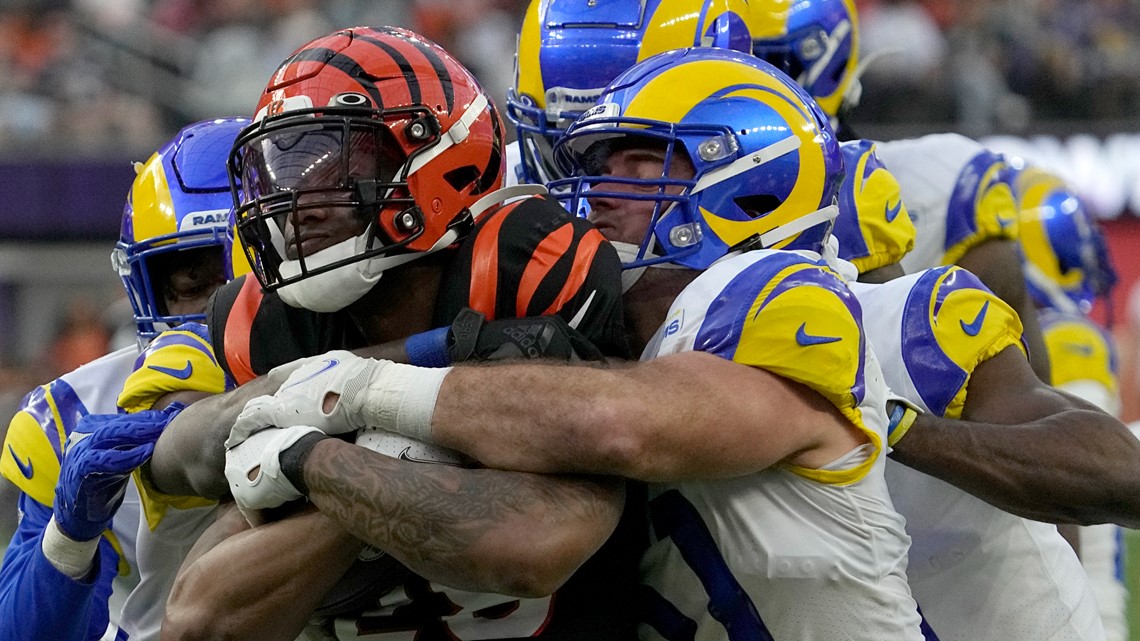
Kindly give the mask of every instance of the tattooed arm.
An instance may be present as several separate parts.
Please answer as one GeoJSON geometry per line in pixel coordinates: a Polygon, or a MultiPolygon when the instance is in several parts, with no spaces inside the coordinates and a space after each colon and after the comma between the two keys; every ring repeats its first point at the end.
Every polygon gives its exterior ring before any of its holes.
{"type": "Polygon", "coordinates": [[[550,594],[605,542],[616,526],[624,504],[624,482],[617,479],[542,475],[401,461],[336,439],[323,439],[312,450],[304,464],[303,472],[310,500],[348,532],[391,555],[422,576],[459,589],[530,597],[550,594]]]}

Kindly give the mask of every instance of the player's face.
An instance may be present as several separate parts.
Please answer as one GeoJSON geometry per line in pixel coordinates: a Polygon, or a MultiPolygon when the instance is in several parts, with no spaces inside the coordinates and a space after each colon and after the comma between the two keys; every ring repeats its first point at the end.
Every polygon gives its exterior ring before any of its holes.
{"type": "MultiPolygon", "coordinates": [[[[283,232],[286,258],[294,261],[302,254],[307,257],[343,241],[364,233],[367,224],[356,208],[347,206],[327,205],[320,205],[321,201],[329,201],[329,193],[301,194],[298,198],[299,208],[287,217],[283,232]]],[[[352,195],[346,191],[343,197],[348,198],[352,195]]]]}
{"type": "Polygon", "coordinates": [[[176,316],[205,313],[208,297],[219,287],[227,282],[223,268],[221,250],[214,247],[182,251],[171,255],[166,267],[156,274],[156,278],[160,279],[163,301],[168,315],[176,316]]]}
{"type": "MultiPolygon", "coordinates": [[[[635,200],[617,197],[588,197],[591,210],[588,218],[609,241],[640,244],[645,237],[657,203],[653,200],[635,200]]],[[[618,150],[609,155],[602,165],[601,174],[607,176],[653,180],[661,179],[666,157],[666,150],[650,147],[618,150]]],[[[646,195],[658,193],[658,185],[636,185],[613,183],[598,183],[595,188],[600,191],[625,192],[634,195],[646,195]]],[[[681,154],[675,154],[670,164],[669,178],[684,180],[691,179],[695,172],[688,159],[681,154]]],[[[683,188],[679,186],[672,186],[666,189],[667,194],[679,194],[683,188]]],[[[663,210],[669,203],[661,203],[663,210]]]]}

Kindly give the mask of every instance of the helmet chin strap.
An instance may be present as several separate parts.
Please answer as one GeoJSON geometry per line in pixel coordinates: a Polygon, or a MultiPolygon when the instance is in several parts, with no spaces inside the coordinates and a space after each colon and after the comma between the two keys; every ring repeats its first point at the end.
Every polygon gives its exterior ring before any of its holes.
{"type": "MultiPolygon", "coordinates": [[[[377,257],[359,261],[319,274],[307,277],[277,289],[281,299],[290,306],[325,313],[341,310],[362,297],[376,285],[384,271],[413,261],[448,247],[459,239],[459,231],[454,228],[447,230],[428,250],[377,257]]],[[[368,250],[368,233],[366,232],[319,251],[306,258],[306,267],[311,270],[352,258],[368,250]]],[[[482,197],[469,208],[472,218],[476,220],[493,207],[508,200],[547,193],[545,187],[538,185],[518,185],[497,190],[482,197]]],[[[301,274],[300,261],[284,260],[278,268],[283,278],[292,278],[301,274]]]]}
{"type": "MultiPolygon", "coordinates": [[[[629,291],[640,279],[647,269],[688,269],[683,266],[668,262],[663,262],[631,268],[623,268],[621,273],[622,289],[623,294],[629,291]]],[[[610,242],[617,252],[622,265],[639,260],[640,246],[635,244],[615,241],[610,242]]]]}

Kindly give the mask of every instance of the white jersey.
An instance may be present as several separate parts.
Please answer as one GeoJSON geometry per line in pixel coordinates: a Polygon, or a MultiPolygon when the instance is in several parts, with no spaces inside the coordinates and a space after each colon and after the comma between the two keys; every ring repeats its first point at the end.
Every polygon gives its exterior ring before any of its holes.
{"type": "MultiPolygon", "coordinates": [[[[885,474],[895,506],[906,518],[907,532],[913,537],[907,574],[915,597],[927,621],[942,641],[1099,641],[1105,638],[1092,590],[1077,557],[1053,525],[1029,521],[1000,510],[948,484],[889,460],[885,474]]],[[[882,285],[852,284],[864,311],[864,326],[882,364],[890,388],[935,415],[957,418],[961,415],[969,376],[978,364],[1007,348],[1020,345],[1021,324],[1013,310],[986,290],[972,274],[957,267],[944,267],[901,278],[882,285]]]]}
{"type": "Polygon", "coordinates": [[[794,252],[755,251],[725,259],[705,271],[680,294],[642,359],[698,349],[807,384],[829,399],[870,441],[822,469],[804,469],[786,463],[740,478],[650,486],[651,545],[642,562],[642,578],[654,600],[648,622],[642,625],[642,639],[687,638],[705,641],[726,639],[869,640],[921,639],[920,620],[905,577],[907,539],[902,518],[892,507],[883,476],[884,406],[887,391],[873,354],[863,341],[858,304],[833,271],[794,252]]]}
{"type": "MultiPolygon", "coordinates": [[[[1111,336],[1088,318],[1082,315],[1043,310],[1039,315],[1041,330],[1050,360],[1053,385],[1095,405],[1115,417],[1119,417],[1120,403],[1115,351],[1111,336]]],[[[1109,641],[1126,641],[1128,637],[1126,610],[1128,592],[1124,579],[1122,529],[1112,524],[1102,524],[1080,528],[1080,542],[1081,562],[1090,580],[1109,641]]]]}
{"type": "Polygon", "coordinates": [[[900,264],[907,273],[944,265],[954,264],[971,248],[989,239],[1017,237],[1018,214],[1003,158],[975,141],[956,134],[932,134],[920,138],[876,143],[877,155],[898,181],[902,198],[916,231],[914,248],[902,258],[900,264]]]}
{"type": "MultiPolygon", "coordinates": [[[[46,506],[52,505],[67,436],[73,431],[81,418],[88,414],[113,414],[117,412],[116,399],[139,354],[137,347],[130,346],[106,355],[35,389],[25,397],[9,428],[5,441],[13,455],[0,458],[0,472],[32,499],[46,506]]],[[[119,573],[112,582],[109,610],[110,624],[104,639],[114,639],[121,623],[121,610],[126,597],[139,581],[135,551],[140,512],[139,496],[133,485],[129,484],[123,503],[115,515],[107,537],[119,554],[119,573]]]]}

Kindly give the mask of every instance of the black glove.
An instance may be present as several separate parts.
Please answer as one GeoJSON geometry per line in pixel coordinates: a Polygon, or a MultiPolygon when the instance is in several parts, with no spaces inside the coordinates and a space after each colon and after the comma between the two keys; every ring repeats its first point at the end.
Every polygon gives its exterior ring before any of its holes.
{"type": "Polygon", "coordinates": [[[571,327],[559,316],[540,316],[487,321],[481,313],[469,308],[463,308],[450,327],[448,347],[452,362],[512,359],[538,359],[543,358],[570,361],[584,360],[593,361],[605,360],[602,352],[584,335],[571,327]]]}

